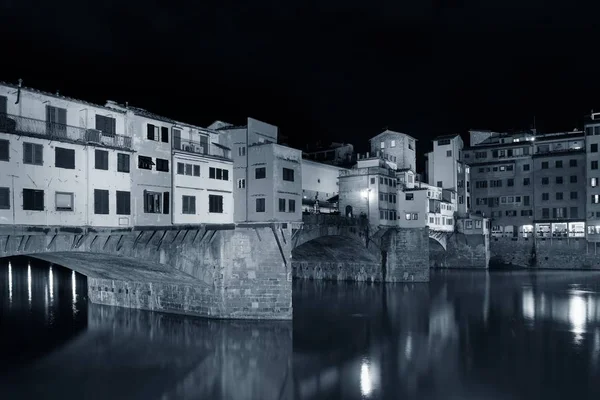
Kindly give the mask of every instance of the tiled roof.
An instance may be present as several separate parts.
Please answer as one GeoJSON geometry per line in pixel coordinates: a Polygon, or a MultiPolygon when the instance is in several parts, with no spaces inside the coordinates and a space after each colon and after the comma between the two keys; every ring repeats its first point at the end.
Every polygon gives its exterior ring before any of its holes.
{"type": "Polygon", "coordinates": [[[451,139],[453,138],[461,135],[457,134],[448,134],[446,135],[441,135],[434,138],[433,140],[450,139],[451,139]]]}
{"type": "Polygon", "coordinates": [[[247,127],[247,125],[238,125],[236,126],[232,125],[228,125],[230,126],[225,126],[218,128],[214,129],[217,131],[221,131],[237,129],[246,129],[247,127]]]}
{"type": "MultiPolygon", "coordinates": [[[[35,93],[67,101],[70,101],[95,107],[123,113],[125,112],[118,110],[101,105],[82,100],[65,96],[59,94],[47,92],[32,88],[22,86],[21,89],[24,90],[35,93]]],[[[0,82],[0,86],[4,86],[12,88],[16,90],[19,88],[18,85],[1,81],[0,82]]]]}

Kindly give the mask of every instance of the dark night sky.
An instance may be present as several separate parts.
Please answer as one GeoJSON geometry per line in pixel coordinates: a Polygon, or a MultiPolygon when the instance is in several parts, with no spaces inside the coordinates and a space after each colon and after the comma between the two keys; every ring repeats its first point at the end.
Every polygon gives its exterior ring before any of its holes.
{"type": "Polygon", "coordinates": [[[3,56],[0,65],[0,80],[15,82],[21,76],[26,85],[100,103],[108,99],[125,102],[187,122],[204,125],[219,119],[241,124],[248,115],[276,124],[297,148],[317,139],[351,142],[361,150],[365,148],[367,139],[387,127],[411,134],[421,140],[419,152],[426,150],[433,135],[463,132],[471,128],[496,129],[529,128],[535,114],[539,131],[551,131],[581,127],[584,113],[595,107],[600,109],[599,86],[600,5],[577,7],[574,2],[553,0],[410,0],[368,1],[342,0],[162,1],[152,0],[56,1],[0,0],[0,30],[3,56]]]}

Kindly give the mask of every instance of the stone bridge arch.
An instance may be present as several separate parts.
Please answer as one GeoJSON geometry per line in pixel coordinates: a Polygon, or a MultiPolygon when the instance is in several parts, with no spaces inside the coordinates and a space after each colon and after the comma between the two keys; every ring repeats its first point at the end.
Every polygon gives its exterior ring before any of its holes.
{"type": "Polygon", "coordinates": [[[110,229],[18,226],[0,227],[0,258],[21,255],[31,256],[61,265],[88,276],[88,297],[94,303],[160,311],[192,314],[207,317],[249,319],[292,319],[291,290],[291,229],[287,223],[275,224],[169,226],[128,229],[110,229]],[[268,286],[269,290],[265,296],[264,291],[268,286]]]}

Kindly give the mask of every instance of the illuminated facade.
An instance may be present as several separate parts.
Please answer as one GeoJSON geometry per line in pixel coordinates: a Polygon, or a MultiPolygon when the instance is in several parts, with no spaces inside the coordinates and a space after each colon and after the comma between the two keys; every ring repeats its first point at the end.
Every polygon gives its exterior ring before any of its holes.
{"type": "Polygon", "coordinates": [[[506,133],[471,131],[471,146],[463,150],[463,158],[470,166],[471,173],[472,209],[480,215],[491,218],[491,235],[498,237],[508,237],[531,236],[535,233],[539,238],[560,237],[585,237],[586,188],[583,182],[586,172],[586,150],[584,133],[579,131],[544,134],[538,134],[534,132],[506,133]]]}

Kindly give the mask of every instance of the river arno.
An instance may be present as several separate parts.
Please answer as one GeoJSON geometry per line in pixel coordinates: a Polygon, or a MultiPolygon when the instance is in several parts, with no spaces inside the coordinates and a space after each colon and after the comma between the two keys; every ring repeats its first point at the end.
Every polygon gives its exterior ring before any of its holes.
{"type": "Polygon", "coordinates": [[[85,278],[61,267],[23,258],[0,260],[0,391],[3,399],[71,398],[76,399],[336,399],[600,399],[600,272],[435,272],[429,284],[383,285],[299,281],[294,283],[294,322],[217,321],[93,305],[87,303],[85,278]]]}

